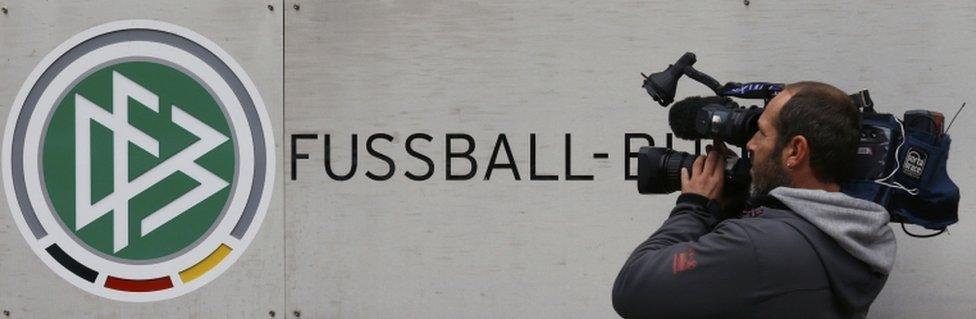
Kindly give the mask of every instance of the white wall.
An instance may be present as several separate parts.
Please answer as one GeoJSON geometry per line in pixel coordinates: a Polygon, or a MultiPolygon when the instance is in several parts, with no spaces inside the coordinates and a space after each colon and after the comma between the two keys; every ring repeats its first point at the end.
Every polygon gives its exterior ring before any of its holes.
{"type": "MultiPolygon", "coordinates": [[[[414,1],[290,1],[270,3],[245,1],[199,2],[160,1],[136,4],[0,1],[10,12],[0,16],[0,99],[7,107],[33,66],[60,42],[88,27],[117,19],[152,18],[183,25],[215,41],[237,59],[255,81],[271,112],[282,162],[275,200],[259,235],[240,261],[211,284],[181,298],[153,304],[124,304],[89,295],[58,278],[30,252],[8,213],[0,213],[0,306],[16,318],[55,317],[269,317],[268,310],[289,319],[297,309],[304,318],[614,318],[610,300],[612,282],[628,253],[662,223],[676,196],[639,196],[632,181],[623,181],[623,134],[646,131],[663,144],[667,110],[655,105],[640,87],[639,72],[657,72],[688,50],[698,53],[698,68],[724,81],[826,81],[850,92],[868,87],[879,109],[897,114],[913,108],[932,108],[950,116],[971,94],[976,78],[976,3],[965,1],[795,1],[791,3],[755,0],[748,6],[739,1],[414,1]],[[335,182],[324,173],[322,138],[297,144],[311,159],[298,162],[298,180],[290,181],[290,134],[331,134],[337,171],[346,171],[351,133],[359,135],[359,172],[349,181],[335,182]],[[478,175],[469,181],[445,181],[444,134],[467,133],[477,140],[478,175]],[[563,133],[572,133],[573,172],[596,175],[593,181],[529,181],[529,133],[537,133],[538,167],[542,172],[563,174],[563,133]],[[482,180],[498,133],[508,136],[522,180],[514,181],[509,170],[496,170],[489,181],[482,180]],[[415,132],[433,135],[433,143],[418,141],[418,149],[434,159],[435,175],[418,183],[403,176],[404,170],[424,172],[424,165],[403,151],[404,139],[415,132]],[[382,174],[387,166],[365,152],[365,139],[372,133],[389,133],[395,142],[378,141],[377,149],[395,158],[398,172],[388,181],[373,181],[362,175],[367,169],[382,174]],[[593,152],[608,152],[609,160],[592,159],[593,152]]],[[[960,220],[947,235],[923,240],[900,235],[896,267],[869,315],[873,318],[968,317],[976,307],[976,252],[971,248],[976,228],[970,221],[976,167],[973,163],[976,115],[967,110],[954,124],[950,173],[962,190],[960,220]]],[[[678,96],[706,94],[708,90],[684,79],[678,96]]]]}

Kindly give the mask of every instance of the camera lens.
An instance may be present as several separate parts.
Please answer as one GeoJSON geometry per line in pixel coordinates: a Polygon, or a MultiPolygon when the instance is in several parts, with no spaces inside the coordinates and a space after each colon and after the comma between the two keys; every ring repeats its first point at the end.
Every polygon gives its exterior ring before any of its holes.
{"type": "Polygon", "coordinates": [[[690,170],[696,157],[686,152],[678,152],[670,149],[659,147],[643,147],[639,150],[638,157],[638,189],[641,194],[664,194],[673,192],[681,189],[680,171],[682,167],[688,168],[690,170]]]}
{"type": "MultiPolygon", "coordinates": [[[[681,190],[681,180],[680,176],[681,168],[686,168],[690,171],[697,156],[684,152],[675,151],[671,149],[660,147],[642,147],[638,153],[638,191],[642,194],[666,194],[681,190]]],[[[740,159],[724,168],[725,172],[724,190],[733,192],[746,190],[751,182],[750,169],[752,164],[747,160],[740,159]]]]}

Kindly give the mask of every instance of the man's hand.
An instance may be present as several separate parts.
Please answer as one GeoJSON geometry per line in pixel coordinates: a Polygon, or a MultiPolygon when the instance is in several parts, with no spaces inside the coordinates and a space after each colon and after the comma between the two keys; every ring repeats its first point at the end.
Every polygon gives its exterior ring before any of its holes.
{"type": "Polygon", "coordinates": [[[725,159],[721,152],[726,149],[721,142],[716,142],[714,149],[709,152],[707,156],[701,156],[697,157],[692,166],[691,176],[686,168],[682,168],[681,173],[682,193],[690,193],[702,195],[712,200],[719,201],[722,195],[722,191],[724,183],[724,177],[725,159]]]}

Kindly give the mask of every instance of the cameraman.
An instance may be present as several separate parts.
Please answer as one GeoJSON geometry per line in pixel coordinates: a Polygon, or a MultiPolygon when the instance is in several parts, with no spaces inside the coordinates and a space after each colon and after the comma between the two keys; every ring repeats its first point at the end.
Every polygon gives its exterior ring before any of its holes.
{"type": "Polygon", "coordinates": [[[747,145],[753,159],[750,207],[740,218],[720,220],[723,189],[725,146],[718,142],[706,156],[696,158],[691,172],[681,171],[682,193],[665,223],[632,253],[615,280],[612,297],[615,310],[625,318],[863,318],[884,284],[893,265],[896,249],[895,238],[888,224],[889,215],[881,205],[840,194],[839,182],[844,180],[855,154],[859,137],[860,114],[846,93],[830,85],[814,82],[802,82],[789,85],[768,104],[758,121],[759,128],[747,145]]]}

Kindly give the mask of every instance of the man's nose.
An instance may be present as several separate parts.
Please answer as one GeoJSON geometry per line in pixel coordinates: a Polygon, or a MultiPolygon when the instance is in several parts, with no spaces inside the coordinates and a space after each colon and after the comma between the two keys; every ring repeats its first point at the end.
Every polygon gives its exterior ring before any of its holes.
{"type": "Polygon", "coordinates": [[[748,141],[746,145],[746,149],[750,152],[754,152],[755,150],[755,138],[757,133],[755,133],[752,138],[748,141]]]}

